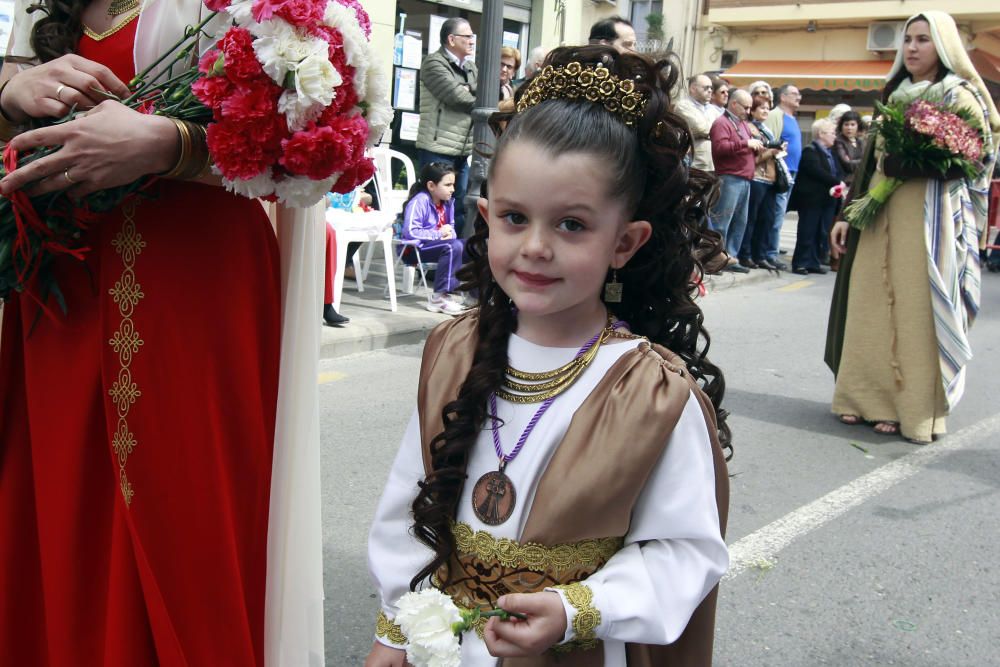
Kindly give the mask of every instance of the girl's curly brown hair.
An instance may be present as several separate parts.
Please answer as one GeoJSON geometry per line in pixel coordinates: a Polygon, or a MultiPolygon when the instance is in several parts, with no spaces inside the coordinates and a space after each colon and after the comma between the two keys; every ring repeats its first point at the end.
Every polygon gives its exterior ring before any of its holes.
{"type": "MultiPolygon", "coordinates": [[[[647,99],[642,116],[633,128],[598,104],[581,100],[552,99],[520,112],[497,112],[490,120],[499,137],[490,168],[491,173],[509,145],[518,140],[529,141],[554,154],[581,153],[597,157],[607,164],[609,194],[626,202],[632,220],[648,220],[653,228],[651,238],[617,274],[623,286],[623,301],[606,305],[614,315],[630,324],[632,331],[679,354],[716,409],[720,441],[731,457],[730,431],[721,405],[725,387],[722,371],[708,360],[709,336],[703,325],[703,315],[694,298],[703,270],[694,252],[707,261],[721,253],[721,236],[707,228],[706,213],[717,189],[712,175],[686,167],[693,143],[685,121],[671,110],[670,95],[680,71],[670,59],[653,60],[637,54],[623,54],[604,46],[559,47],[549,54],[544,65],[561,66],[575,61],[587,66],[602,64],[621,79],[632,79],[647,99]]],[[[500,388],[506,370],[508,338],[517,325],[510,299],[493,279],[487,257],[488,224],[480,214],[466,248],[471,261],[459,273],[464,290],[478,290],[478,341],[472,365],[456,399],[443,408],[444,430],[431,441],[432,472],[423,480],[413,506],[415,536],[435,551],[435,558],[412,579],[413,589],[448,562],[455,548],[451,527],[464,484],[469,454],[486,422],[488,395],[500,388]]],[[[515,104],[526,93],[527,82],[515,94],[515,104]]]]}

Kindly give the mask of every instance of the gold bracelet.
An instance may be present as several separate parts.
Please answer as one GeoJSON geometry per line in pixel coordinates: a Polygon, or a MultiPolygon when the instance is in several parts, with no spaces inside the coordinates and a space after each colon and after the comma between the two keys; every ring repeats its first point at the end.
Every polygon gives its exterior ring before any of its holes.
{"type": "Polygon", "coordinates": [[[177,161],[171,170],[162,174],[161,177],[179,180],[189,180],[198,178],[208,172],[211,161],[207,145],[207,131],[205,126],[196,123],[170,118],[177,128],[180,139],[180,153],[177,161]]]}

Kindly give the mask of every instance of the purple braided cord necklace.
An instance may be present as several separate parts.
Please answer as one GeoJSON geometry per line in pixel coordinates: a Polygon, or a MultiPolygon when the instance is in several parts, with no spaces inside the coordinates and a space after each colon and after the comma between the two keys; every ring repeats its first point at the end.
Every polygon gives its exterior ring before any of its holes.
{"type": "MultiPolygon", "coordinates": [[[[535,412],[511,452],[507,454],[504,453],[500,440],[496,400],[496,392],[490,394],[490,413],[492,438],[496,454],[502,463],[499,471],[503,472],[507,464],[517,456],[540,419],[554,402],[557,396],[546,399],[535,412]]],[[[587,353],[598,341],[604,332],[603,328],[580,348],[573,359],[578,359],[587,353]]],[[[613,330],[629,326],[623,321],[619,320],[610,325],[613,330]]]]}

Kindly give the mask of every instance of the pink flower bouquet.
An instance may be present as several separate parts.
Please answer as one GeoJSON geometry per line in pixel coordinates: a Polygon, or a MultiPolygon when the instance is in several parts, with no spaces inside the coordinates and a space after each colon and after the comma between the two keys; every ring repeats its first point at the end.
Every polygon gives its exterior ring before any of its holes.
{"type": "Polygon", "coordinates": [[[963,109],[952,108],[940,102],[918,99],[908,104],[900,103],[885,105],[875,102],[880,114],[873,133],[882,138],[885,155],[883,168],[887,177],[872,188],[864,197],[854,201],[845,210],[845,219],[855,228],[864,229],[874,220],[881,207],[906,179],[914,177],[948,179],[965,177],[973,179],[982,168],[983,140],[981,130],[971,114],[963,109]]]}

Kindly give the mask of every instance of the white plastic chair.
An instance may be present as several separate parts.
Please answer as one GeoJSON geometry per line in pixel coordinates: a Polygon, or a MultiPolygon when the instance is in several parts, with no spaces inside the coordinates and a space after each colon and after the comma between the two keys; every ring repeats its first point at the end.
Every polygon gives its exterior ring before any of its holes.
{"type": "Polygon", "coordinates": [[[393,218],[401,212],[410,190],[416,181],[417,175],[414,165],[410,158],[405,154],[385,146],[379,146],[371,149],[370,153],[375,165],[375,180],[380,202],[380,210],[391,213],[393,218]],[[402,162],[406,183],[406,190],[395,190],[393,186],[392,171],[391,167],[393,159],[402,162]]]}
{"type": "Polygon", "coordinates": [[[393,216],[383,211],[373,211],[362,213],[356,213],[335,209],[326,209],[326,219],[332,226],[336,240],[337,252],[337,259],[334,283],[333,305],[336,310],[340,310],[348,245],[352,242],[369,243],[363,266],[359,263],[358,252],[354,254],[353,262],[358,291],[364,292],[363,282],[367,277],[376,244],[381,244],[385,263],[390,306],[392,313],[397,310],[392,231],[393,216]]]}

